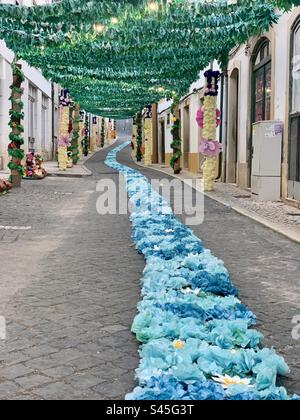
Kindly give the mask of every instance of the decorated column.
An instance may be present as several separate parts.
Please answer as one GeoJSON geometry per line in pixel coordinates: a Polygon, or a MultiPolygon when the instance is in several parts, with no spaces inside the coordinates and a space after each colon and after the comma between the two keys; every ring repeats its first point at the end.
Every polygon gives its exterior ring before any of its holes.
{"type": "Polygon", "coordinates": [[[22,159],[24,158],[24,151],[20,148],[24,144],[23,135],[24,129],[22,123],[21,123],[24,117],[23,109],[24,105],[22,99],[23,90],[21,86],[25,79],[20,66],[14,62],[12,65],[13,79],[13,83],[11,86],[11,94],[10,99],[11,101],[10,118],[9,126],[11,127],[11,132],[9,136],[10,142],[8,146],[8,153],[11,159],[8,166],[11,171],[11,181],[13,187],[20,187],[23,171],[22,159]]]}
{"type": "Polygon", "coordinates": [[[98,117],[94,116],[92,118],[91,136],[91,143],[90,148],[91,152],[95,152],[97,149],[97,118],[98,117]]]}
{"type": "Polygon", "coordinates": [[[85,113],[84,111],[80,111],[80,116],[79,131],[78,150],[79,155],[79,159],[82,157],[83,153],[83,141],[85,134],[85,113]]]}
{"type": "Polygon", "coordinates": [[[67,90],[63,90],[61,94],[60,100],[59,119],[59,131],[58,154],[58,163],[60,171],[66,171],[69,163],[68,149],[71,145],[70,126],[70,110],[69,106],[71,101],[67,90]]]}
{"type": "Polygon", "coordinates": [[[174,170],[174,174],[179,174],[181,171],[181,162],[180,162],[182,155],[182,142],[180,134],[181,123],[180,119],[179,106],[179,98],[174,96],[171,111],[173,116],[172,119],[173,124],[171,132],[173,137],[173,140],[171,144],[171,148],[173,149],[173,155],[171,159],[171,166],[174,170]]]}
{"type": "Polygon", "coordinates": [[[103,148],[105,144],[105,119],[106,118],[102,117],[101,122],[101,147],[103,148]]]}
{"type": "Polygon", "coordinates": [[[199,125],[203,130],[203,136],[200,147],[200,153],[206,157],[203,169],[204,191],[208,192],[214,190],[214,184],[216,176],[216,171],[218,159],[218,156],[222,150],[222,145],[216,140],[217,132],[217,128],[220,124],[221,121],[220,116],[221,116],[220,112],[217,108],[218,86],[220,75],[219,71],[208,70],[205,74],[206,82],[204,105],[197,113],[197,121],[199,125]]]}
{"type": "Polygon", "coordinates": [[[79,158],[79,142],[80,134],[79,130],[80,120],[80,106],[81,105],[77,104],[75,106],[73,118],[73,130],[71,146],[72,154],[72,160],[74,165],[78,164],[79,158]]]}
{"type": "Polygon", "coordinates": [[[143,155],[142,154],[142,114],[140,111],[137,115],[136,120],[137,129],[136,148],[136,160],[139,162],[143,161],[142,160],[143,155]]]}
{"type": "Polygon", "coordinates": [[[87,113],[85,116],[84,132],[84,136],[82,141],[83,153],[84,156],[87,157],[89,152],[89,117],[87,113]]]}
{"type": "Polygon", "coordinates": [[[150,105],[149,104],[144,121],[144,135],[145,147],[144,160],[144,164],[149,167],[152,163],[152,106],[150,105]]]}

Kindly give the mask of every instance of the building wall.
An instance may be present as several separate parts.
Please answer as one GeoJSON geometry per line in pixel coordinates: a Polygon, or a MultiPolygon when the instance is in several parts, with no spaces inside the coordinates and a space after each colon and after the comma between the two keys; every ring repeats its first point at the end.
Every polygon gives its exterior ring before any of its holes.
{"type": "MultiPolygon", "coordinates": [[[[272,59],[272,83],[271,120],[282,122],[284,127],[283,140],[282,179],[282,198],[288,198],[289,136],[290,82],[291,62],[290,51],[291,29],[300,14],[300,7],[295,8],[289,13],[283,14],[276,25],[260,37],[250,39],[246,45],[242,45],[232,52],[229,58],[228,71],[228,96],[226,100],[228,108],[228,116],[227,125],[223,114],[223,136],[224,152],[223,157],[222,180],[228,182],[232,182],[243,188],[247,188],[251,186],[250,168],[251,164],[252,108],[252,100],[253,60],[257,45],[264,37],[271,41],[272,59]],[[237,144],[234,143],[235,117],[237,121],[237,144]],[[238,88],[238,103],[236,96],[236,88],[238,88]],[[224,133],[227,127],[227,138],[224,133]]],[[[201,136],[201,132],[195,120],[197,110],[201,105],[201,101],[203,97],[204,77],[202,72],[198,81],[191,86],[188,98],[182,98],[180,106],[182,121],[183,154],[188,150],[188,157],[183,158],[183,166],[193,172],[200,172],[203,159],[199,153],[199,147],[201,136]],[[189,106],[189,122],[184,113],[189,106]],[[188,146],[186,143],[188,136],[189,140],[188,146]]],[[[160,102],[159,107],[159,121],[166,121],[171,106],[171,102],[160,102]]],[[[172,152],[170,146],[172,139],[170,128],[165,123],[166,155],[166,164],[169,160],[169,156],[172,152]]],[[[159,143],[162,136],[159,128],[159,143]]],[[[219,108],[222,107],[219,97],[219,108]]],[[[217,139],[221,137],[219,131],[217,139]]],[[[214,69],[218,68],[215,62],[214,69]]]]}
{"type": "MultiPolygon", "coordinates": [[[[58,132],[58,94],[59,90],[58,86],[54,86],[54,93],[55,103],[52,102],[52,84],[44,78],[39,70],[32,68],[26,63],[21,60],[22,69],[26,79],[23,85],[24,91],[22,99],[24,103],[24,149],[27,153],[29,149],[28,135],[29,137],[29,95],[30,85],[35,88],[36,96],[36,100],[35,109],[33,117],[35,128],[35,139],[34,148],[36,152],[42,154],[45,159],[51,159],[53,152],[53,140],[57,142],[58,132]],[[53,106],[54,117],[52,121],[52,108],[53,106]]],[[[11,106],[9,99],[10,95],[10,86],[12,82],[12,77],[11,64],[14,58],[14,54],[6,47],[5,42],[0,40],[0,169],[5,169],[9,160],[7,152],[7,148],[9,141],[9,133],[10,129],[8,125],[9,119],[9,110],[11,106]]],[[[17,3],[29,6],[33,5],[33,0],[24,0],[17,3]]],[[[37,4],[51,3],[51,0],[42,0],[34,2],[37,4]]],[[[9,1],[5,0],[0,2],[4,3],[17,4],[14,0],[9,1]]]]}

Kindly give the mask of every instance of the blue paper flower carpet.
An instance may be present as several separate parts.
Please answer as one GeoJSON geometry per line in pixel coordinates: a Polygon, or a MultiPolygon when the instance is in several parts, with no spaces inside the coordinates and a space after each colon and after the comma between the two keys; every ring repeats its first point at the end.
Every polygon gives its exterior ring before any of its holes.
{"type": "Polygon", "coordinates": [[[300,399],[296,396],[289,397],[285,388],[276,386],[278,375],[288,375],[289,369],[283,358],[278,356],[273,349],[262,348],[263,335],[253,328],[256,322],[256,316],[238,300],[238,294],[222,261],[213,256],[191,230],[176,218],[169,205],[151,186],[147,179],[139,172],[117,162],[117,154],[130,143],[125,143],[109,152],[105,164],[121,173],[125,176],[127,190],[132,208],[131,219],[133,227],[133,238],[138,252],[145,256],[146,264],[142,281],[142,294],[143,298],[138,307],[138,314],[133,323],[132,330],[141,344],[140,350],[141,362],[136,372],[137,386],[132,393],[125,397],[129,400],[277,400],[300,399]]]}

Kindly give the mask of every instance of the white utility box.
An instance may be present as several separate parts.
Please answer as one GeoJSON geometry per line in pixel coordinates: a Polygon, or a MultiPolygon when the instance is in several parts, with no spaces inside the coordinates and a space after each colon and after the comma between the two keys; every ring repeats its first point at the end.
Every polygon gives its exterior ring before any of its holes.
{"type": "Polygon", "coordinates": [[[281,194],[281,174],[282,152],[283,130],[283,123],[276,121],[264,121],[253,124],[253,149],[252,172],[252,193],[258,196],[263,201],[276,201],[280,200],[281,194]]]}

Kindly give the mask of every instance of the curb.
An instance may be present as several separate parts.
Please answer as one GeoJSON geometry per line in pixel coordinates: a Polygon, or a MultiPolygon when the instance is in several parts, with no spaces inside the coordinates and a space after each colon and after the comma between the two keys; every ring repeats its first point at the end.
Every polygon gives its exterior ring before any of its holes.
{"type": "Polygon", "coordinates": [[[70,178],[83,178],[87,177],[92,176],[92,173],[82,174],[70,174],[62,172],[63,173],[48,173],[48,177],[53,177],[70,178]]]}
{"type": "MultiPolygon", "coordinates": [[[[296,234],[291,231],[286,231],[286,228],[282,228],[274,223],[260,216],[256,215],[245,209],[238,207],[233,206],[223,200],[219,198],[214,196],[210,193],[204,193],[205,196],[231,209],[237,213],[246,217],[264,226],[281,235],[298,244],[300,244],[300,234],[296,234]]],[[[165,174],[166,175],[176,178],[188,185],[187,180],[181,178],[177,175],[173,174],[170,174],[162,169],[156,168],[152,166],[146,166],[139,162],[134,161],[137,165],[145,169],[151,169],[165,174]]],[[[195,191],[202,192],[194,187],[192,188],[197,190],[195,191]]]]}
{"type": "Polygon", "coordinates": [[[117,140],[117,138],[112,144],[106,145],[102,148],[96,151],[91,153],[91,155],[87,157],[87,158],[81,166],[86,172],[85,175],[83,172],[82,174],[76,173],[73,174],[66,171],[56,172],[48,172],[48,176],[51,177],[73,178],[80,178],[89,177],[93,175],[93,172],[88,169],[85,165],[85,163],[97,153],[106,149],[114,145],[117,140]]]}

